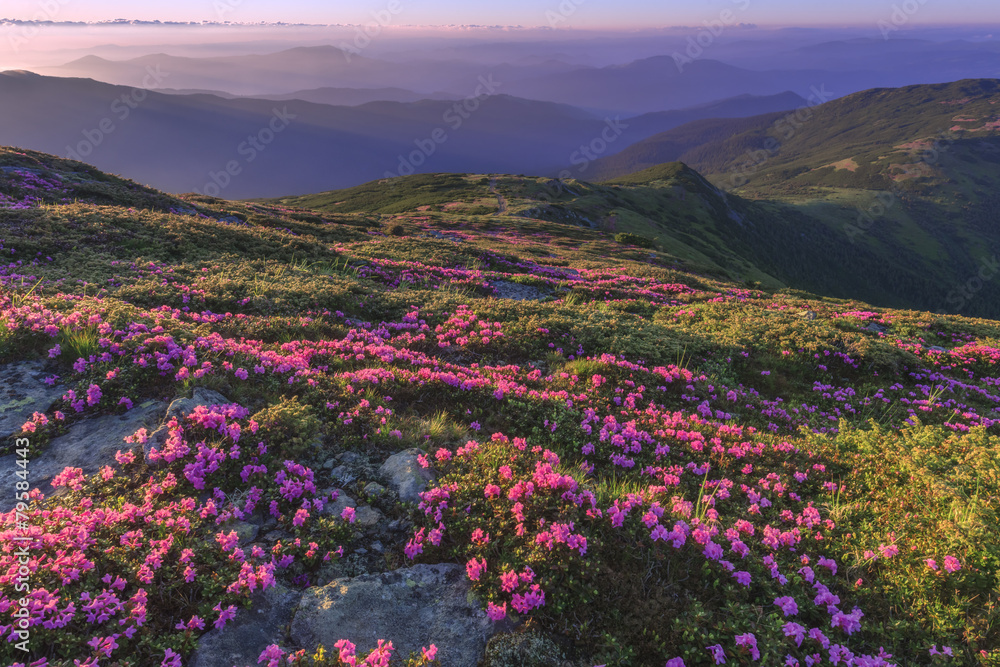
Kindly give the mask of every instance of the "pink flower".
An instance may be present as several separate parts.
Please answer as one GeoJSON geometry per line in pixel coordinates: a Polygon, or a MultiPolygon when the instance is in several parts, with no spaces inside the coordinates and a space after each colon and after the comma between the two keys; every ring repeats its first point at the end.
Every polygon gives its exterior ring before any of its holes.
{"type": "Polygon", "coordinates": [[[102,395],[100,387],[95,384],[91,384],[88,389],[87,394],[87,406],[93,406],[100,402],[102,395]]]}
{"type": "Polygon", "coordinates": [[[344,508],[341,514],[341,518],[348,522],[353,524],[355,521],[355,508],[349,506],[344,508]]]}
{"type": "Polygon", "coordinates": [[[489,602],[487,608],[487,614],[489,618],[495,622],[504,619],[507,614],[507,603],[505,602],[499,605],[489,602]]]}
{"type": "Polygon", "coordinates": [[[936,571],[938,568],[937,562],[931,558],[927,558],[925,561],[926,566],[930,569],[936,571]]]}
{"type": "Polygon", "coordinates": [[[214,622],[214,626],[216,629],[220,629],[224,627],[228,621],[234,618],[236,614],[236,609],[235,605],[230,605],[224,609],[221,607],[221,603],[216,605],[213,609],[219,613],[218,619],[214,622]]]}
{"type": "Polygon", "coordinates": [[[68,486],[73,490],[77,491],[81,489],[83,485],[84,475],[81,468],[66,467],[62,472],[52,479],[51,484],[54,487],[68,486]]]}
{"type": "Polygon", "coordinates": [[[899,553],[898,547],[894,544],[888,545],[880,545],[879,549],[880,553],[883,558],[889,559],[893,557],[899,553]]]}
{"type": "Polygon", "coordinates": [[[181,667],[182,664],[180,655],[168,647],[165,651],[164,657],[160,667],[181,667]]]}
{"type": "Polygon", "coordinates": [[[685,667],[685,664],[682,658],[676,657],[671,659],[666,662],[665,667],[685,667]]]}
{"type": "Polygon", "coordinates": [[[350,665],[356,665],[355,651],[356,647],[353,643],[345,639],[341,639],[334,644],[335,648],[337,648],[339,652],[339,659],[343,662],[347,663],[350,665]]]}
{"type": "Polygon", "coordinates": [[[945,557],[944,562],[944,567],[949,573],[953,573],[958,571],[962,569],[962,566],[958,559],[950,555],[945,557]]]}
{"type": "Polygon", "coordinates": [[[473,558],[468,561],[466,568],[469,579],[474,581],[478,581],[483,571],[487,570],[487,563],[485,559],[476,560],[478,559],[473,558]]]}
{"type": "Polygon", "coordinates": [[[432,643],[429,648],[422,647],[422,655],[424,659],[429,661],[434,660],[437,652],[437,647],[432,643]]]}
{"type": "MultiPolygon", "coordinates": [[[[280,667],[282,660],[286,654],[277,644],[272,644],[267,647],[260,655],[258,659],[258,664],[267,660],[266,667],[280,667]]],[[[348,662],[344,658],[344,654],[341,650],[341,660],[348,662]]],[[[355,665],[356,661],[351,660],[348,664],[355,665]]],[[[351,645],[351,655],[353,658],[353,645],[351,645]]],[[[177,667],[181,667],[179,661],[177,667]]],[[[340,643],[338,642],[338,649],[340,643]]]]}

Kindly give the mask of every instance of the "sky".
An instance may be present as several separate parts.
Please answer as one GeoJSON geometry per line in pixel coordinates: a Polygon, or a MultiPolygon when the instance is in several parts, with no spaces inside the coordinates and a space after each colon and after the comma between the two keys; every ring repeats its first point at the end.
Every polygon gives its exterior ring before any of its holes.
{"type": "Polygon", "coordinates": [[[342,24],[442,25],[455,24],[541,26],[588,29],[604,28],[619,29],[701,25],[718,21],[752,23],[764,26],[861,25],[897,20],[910,25],[1000,23],[1000,2],[992,0],[784,0],[550,0],[292,0],[276,3],[271,0],[172,0],[168,3],[128,0],[2,0],[0,18],[64,21],[95,21],[122,18],[137,20],[267,22],[342,24]]]}

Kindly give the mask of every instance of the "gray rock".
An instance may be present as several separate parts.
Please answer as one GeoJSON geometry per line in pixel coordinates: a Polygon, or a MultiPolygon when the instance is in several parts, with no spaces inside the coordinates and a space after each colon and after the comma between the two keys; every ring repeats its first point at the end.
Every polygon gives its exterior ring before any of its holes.
{"type": "Polygon", "coordinates": [[[354,526],[363,529],[368,529],[374,527],[383,517],[382,513],[375,509],[369,506],[363,506],[356,509],[354,526]]]}
{"type": "Polygon", "coordinates": [[[349,465],[359,463],[362,459],[361,455],[355,452],[349,451],[341,454],[336,457],[341,463],[349,465]]]}
{"type": "Polygon", "coordinates": [[[346,485],[358,478],[350,471],[346,465],[341,465],[332,470],[330,474],[332,478],[341,484],[346,485]]]}
{"type": "MultiPolygon", "coordinates": [[[[356,501],[348,495],[341,489],[335,489],[339,494],[336,500],[331,502],[325,502],[323,508],[320,513],[324,515],[340,517],[343,511],[347,507],[357,507],[356,501]]],[[[329,498],[329,491],[324,495],[329,498]]]]}
{"type": "Polygon", "coordinates": [[[385,487],[375,482],[371,482],[365,486],[363,490],[368,497],[377,497],[381,495],[386,491],[385,487]]]}
{"type": "MultiPolygon", "coordinates": [[[[82,421],[72,425],[67,433],[52,440],[42,454],[28,463],[30,486],[39,488],[48,496],[53,491],[49,481],[68,467],[80,468],[87,476],[96,473],[101,467],[115,463],[114,455],[119,450],[127,450],[131,447],[123,439],[140,429],[158,423],[164,413],[165,403],[158,401],[148,401],[121,415],[110,415],[82,421]]],[[[12,477],[16,464],[16,454],[0,458],[0,473],[12,477]]],[[[13,499],[1,498],[0,509],[6,510],[13,506],[13,499]]]]}
{"type": "Polygon", "coordinates": [[[539,300],[551,294],[551,290],[547,290],[537,287],[506,281],[498,280],[490,281],[490,285],[494,290],[496,297],[502,299],[507,299],[519,301],[528,300],[539,300]]]}
{"type": "Polygon", "coordinates": [[[169,406],[160,426],[149,436],[148,441],[142,445],[146,461],[154,448],[160,450],[169,436],[168,424],[175,416],[179,421],[197,407],[232,403],[218,392],[201,387],[196,387],[191,398],[179,398],[172,401],[169,406]]]}
{"type": "Polygon", "coordinates": [[[438,657],[443,667],[475,667],[484,654],[486,643],[495,631],[494,625],[470,593],[469,582],[461,566],[453,564],[420,565],[384,573],[337,579],[322,587],[313,587],[304,593],[291,625],[291,639],[296,645],[311,651],[321,644],[329,649],[341,638],[356,643],[359,653],[375,648],[378,639],[391,640],[396,648],[395,655],[404,656],[435,643],[439,650],[438,657]]]}
{"type": "Polygon", "coordinates": [[[927,349],[934,351],[941,352],[947,352],[946,348],[939,346],[932,346],[927,349]]]}
{"type": "Polygon", "coordinates": [[[426,490],[428,484],[433,478],[432,473],[420,465],[417,458],[423,451],[419,449],[409,449],[389,457],[381,467],[379,473],[387,483],[398,495],[402,502],[420,502],[419,493],[426,490]]]}
{"type": "Polygon", "coordinates": [[[231,531],[235,531],[239,538],[239,545],[244,546],[255,540],[260,531],[260,527],[254,524],[237,520],[232,520],[219,527],[219,530],[225,533],[231,531]]]}
{"type": "Polygon", "coordinates": [[[281,529],[276,529],[270,531],[263,536],[263,540],[270,542],[276,542],[279,540],[289,540],[293,538],[293,534],[281,529]]]}
{"type": "Polygon", "coordinates": [[[46,412],[56,400],[60,398],[66,389],[61,386],[48,386],[41,381],[46,375],[43,370],[44,364],[41,360],[32,360],[0,366],[0,439],[5,440],[19,431],[21,426],[30,419],[34,412],[46,412]]]}
{"type": "Polygon", "coordinates": [[[410,527],[410,523],[403,519],[395,519],[389,523],[388,528],[391,532],[406,532],[410,527]]]}
{"type": "Polygon", "coordinates": [[[259,655],[271,644],[283,644],[285,637],[284,629],[300,600],[302,594],[278,584],[254,596],[251,607],[240,609],[232,620],[220,630],[214,629],[202,636],[189,663],[190,667],[241,667],[256,666],[259,655]]]}

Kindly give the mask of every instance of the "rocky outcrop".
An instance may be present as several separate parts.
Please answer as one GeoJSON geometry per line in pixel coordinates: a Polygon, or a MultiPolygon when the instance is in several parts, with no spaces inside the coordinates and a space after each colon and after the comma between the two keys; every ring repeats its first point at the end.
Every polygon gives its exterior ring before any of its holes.
{"type": "Polygon", "coordinates": [[[400,500],[404,502],[420,502],[419,493],[425,490],[432,477],[431,472],[421,466],[417,458],[423,452],[419,449],[410,449],[398,453],[388,458],[379,470],[381,476],[398,495],[400,500]]]}
{"type": "Polygon", "coordinates": [[[394,655],[404,657],[433,643],[439,648],[438,657],[444,667],[475,667],[484,654],[486,644],[496,629],[470,591],[470,584],[462,568],[453,564],[421,565],[384,573],[337,579],[325,586],[312,588],[304,593],[291,625],[291,639],[294,645],[310,650],[321,644],[329,650],[340,638],[356,643],[359,654],[375,648],[379,639],[390,639],[396,649],[394,655]]]}
{"type": "MultiPolygon", "coordinates": [[[[37,487],[48,496],[52,491],[50,481],[67,467],[81,468],[85,475],[95,474],[101,467],[115,463],[114,455],[119,450],[127,450],[130,446],[124,442],[124,438],[133,434],[139,429],[158,423],[167,407],[163,401],[148,401],[121,415],[109,415],[77,422],[70,427],[67,433],[53,439],[47,446],[42,454],[28,462],[29,480],[33,489],[37,487]]],[[[17,455],[0,457],[0,473],[12,476],[15,469],[17,455]]],[[[8,511],[15,503],[3,497],[0,501],[0,510],[8,511]]]]}
{"type": "Polygon", "coordinates": [[[170,404],[160,426],[152,433],[143,445],[143,451],[147,461],[151,452],[154,448],[160,450],[169,436],[168,422],[175,417],[179,420],[199,407],[220,404],[230,404],[229,400],[217,392],[201,387],[196,387],[191,398],[176,398],[170,404]]]}
{"type": "Polygon", "coordinates": [[[46,412],[53,403],[63,395],[65,388],[61,386],[48,386],[41,381],[46,375],[43,369],[44,363],[40,360],[34,360],[0,366],[0,439],[4,440],[19,431],[22,425],[31,419],[33,412],[46,412]]]}
{"type": "Polygon", "coordinates": [[[202,636],[189,663],[190,667],[248,667],[257,665],[259,656],[270,644],[285,644],[285,629],[303,594],[279,584],[254,596],[251,607],[238,610],[235,618],[221,629],[214,629],[202,636]]]}

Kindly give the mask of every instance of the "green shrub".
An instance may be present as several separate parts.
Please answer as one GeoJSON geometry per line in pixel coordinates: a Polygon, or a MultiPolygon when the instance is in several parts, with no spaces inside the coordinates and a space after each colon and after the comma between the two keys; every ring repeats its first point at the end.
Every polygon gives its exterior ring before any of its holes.
{"type": "Polygon", "coordinates": [[[650,249],[654,249],[656,246],[654,241],[640,235],[626,232],[622,232],[615,235],[615,241],[622,244],[628,244],[650,249]]]}

